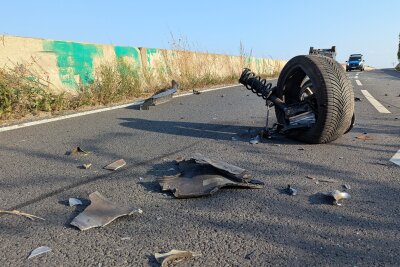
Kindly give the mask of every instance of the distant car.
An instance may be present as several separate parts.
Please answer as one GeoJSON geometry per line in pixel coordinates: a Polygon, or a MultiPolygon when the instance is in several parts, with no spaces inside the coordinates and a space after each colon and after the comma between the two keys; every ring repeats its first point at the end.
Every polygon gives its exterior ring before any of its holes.
{"type": "Polygon", "coordinates": [[[365,61],[362,54],[351,54],[348,61],[346,61],[346,71],[357,70],[364,71],[364,63],[365,61]]]}
{"type": "Polygon", "coordinates": [[[336,46],[333,46],[329,49],[315,49],[314,47],[310,47],[309,51],[309,55],[320,55],[328,57],[335,59],[336,57],[336,46]]]}

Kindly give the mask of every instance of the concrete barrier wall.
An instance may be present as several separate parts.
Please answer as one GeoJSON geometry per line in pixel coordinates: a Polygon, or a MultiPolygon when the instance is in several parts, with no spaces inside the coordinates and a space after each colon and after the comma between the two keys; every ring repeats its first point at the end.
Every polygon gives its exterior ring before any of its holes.
{"type": "Polygon", "coordinates": [[[21,67],[29,74],[30,78],[36,80],[55,92],[74,92],[82,85],[89,85],[95,78],[97,72],[102,65],[118,67],[122,61],[136,71],[143,87],[159,87],[170,83],[171,79],[190,79],[212,79],[232,76],[238,77],[243,67],[248,67],[260,74],[267,75],[281,69],[286,61],[239,56],[234,56],[215,54],[148,48],[142,48],[82,43],[10,36],[1,36],[0,41],[0,67],[11,71],[21,67]]]}

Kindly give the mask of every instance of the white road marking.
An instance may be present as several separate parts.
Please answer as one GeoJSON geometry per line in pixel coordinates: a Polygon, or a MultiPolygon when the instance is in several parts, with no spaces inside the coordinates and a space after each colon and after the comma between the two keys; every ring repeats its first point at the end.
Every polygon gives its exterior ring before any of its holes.
{"type": "MultiPolygon", "coordinates": [[[[362,86],[362,83],[358,80],[356,80],[357,85],[362,86]]],[[[358,78],[357,76],[356,78],[358,78]]]]}
{"type": "Polygon", "coordinates": [[[400,150],[389,160],[392,162],[400,166],[400,150]]]}
{"type": "MultiPolygon", "coordinates": [[[[119,109],[142,104],[145,101],[143,100],[126,104],[110,107],[87,111],[57,117],[46,119],[14,125],[2,127],[0,127],[0,132],[4,132],[8,131],[22,128],[32,126],[48,123],[67,119],[72,118],[98,113],[112,110],[119,109]]],[[[233,85],[215,88],[207,89],[200,92],[206,92],[224,89],[227,88],[239,86],[239,84],[235,85],[233,85]]],[[[184,93],[183,94],[172,96],[175,98],[191,95],[194,93],[184,93]]]]}
{"type": "Polygon", "coordinates": [[[366,90],[361,90],[361,91],[367,100],[381,113],[392,113],[387,109],[378,101],[366,90]]]}

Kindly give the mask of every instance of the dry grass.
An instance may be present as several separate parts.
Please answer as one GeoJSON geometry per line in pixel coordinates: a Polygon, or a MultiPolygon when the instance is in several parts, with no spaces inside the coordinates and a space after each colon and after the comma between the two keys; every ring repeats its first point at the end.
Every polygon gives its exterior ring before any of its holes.
{"type": "Polygon", "coordinates": [[[282,63],[277,61],[256,59],[244,53],[237,57],[204,53],[192,53],[186,47],[173,45],[174,50],[160,50],[158,57],[151,66],[145,65],[140,68],[135,68],[121,59],[110,65],[103,65],[97,68],[94,81],[90,84],[79,88],[77,94],[53,94],[49,83],[33,77],[26,67],[20,65],[11,70],[0,70],[0,120],[19,119],[29,114],[34,115],[41,113],[54,113],[67,110],[75,110],[90,106],[107,105],[146,96],[155,92],[169,87],[171,80],[179,81],[180,90],[187,90],[209,86],[236,83],[241,72],[244,67],[249,67],[265,78],[277,77],[282,67],[282,63]]]}

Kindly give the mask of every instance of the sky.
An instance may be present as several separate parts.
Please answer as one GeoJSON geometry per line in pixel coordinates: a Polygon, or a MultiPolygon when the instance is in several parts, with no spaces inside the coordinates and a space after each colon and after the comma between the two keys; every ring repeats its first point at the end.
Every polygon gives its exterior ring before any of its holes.
{"type": "Polygon", "coordinates": [[[400,0],[329,0],[259,0],[247,1],[225,0],[186,0],[145,1],[101,0],[40,0],[30,1],[14,0],[1,3],[0,34],[82,42],[140,47],[170,49],[178,46],[195,51],[224,54],[239,55],[242,47],[246,54],[258,57],[266,57],[287,60],[297,55],[308,53],[310,46],[317,48],[329,48],[335,44],[337,51],[337,61],[344,62],[350,54],[360,53],[364,55],[366,64],[379,68],[393,67],[398,62],[397,56],[400,28],[400,0]]]}

